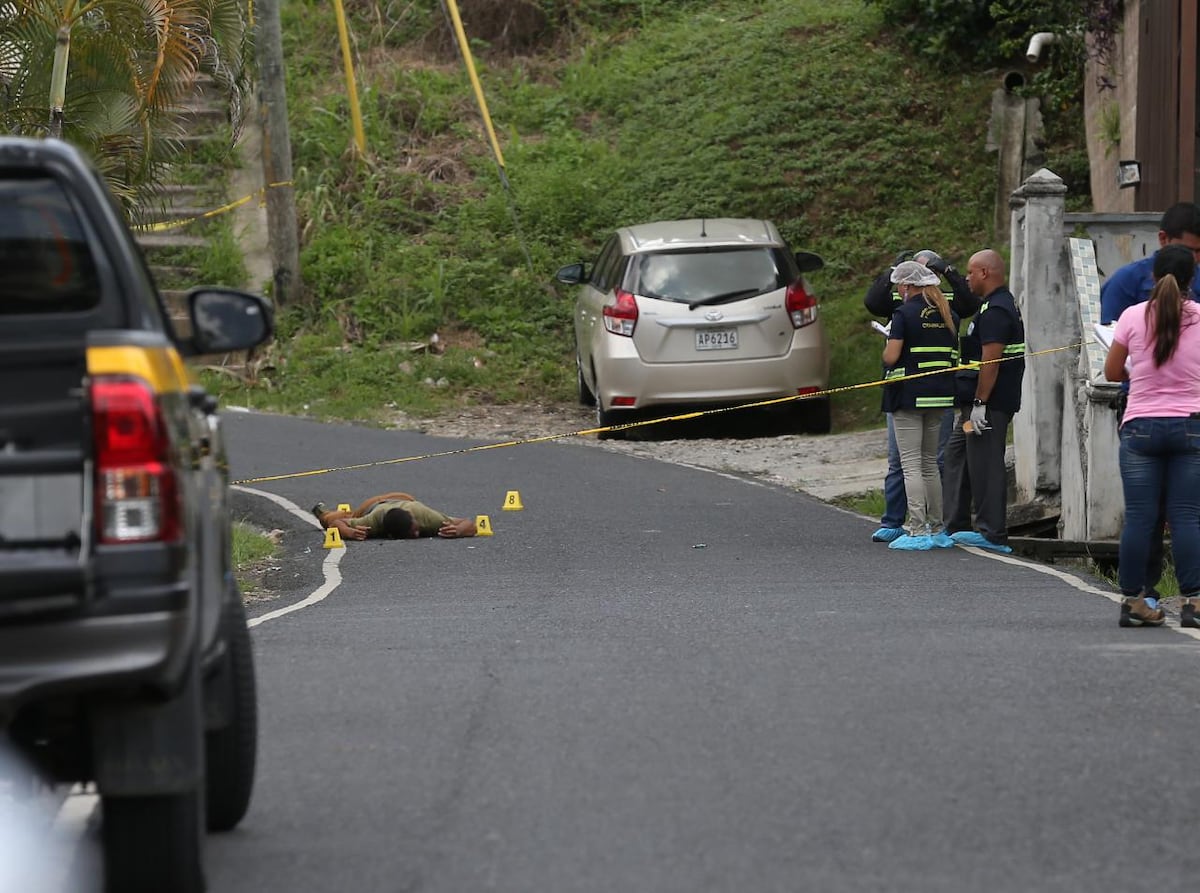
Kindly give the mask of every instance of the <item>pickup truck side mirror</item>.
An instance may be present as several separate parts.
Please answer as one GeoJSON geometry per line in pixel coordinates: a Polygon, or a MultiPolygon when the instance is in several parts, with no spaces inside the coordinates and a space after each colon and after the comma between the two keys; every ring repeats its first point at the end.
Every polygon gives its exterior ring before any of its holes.
{"type": "Polygon", "coordinates": [[[555,277],[558,281],[566,284],[575,285],[586,283],[589,279],[586,272],[585,264],[581,263],[576,263],[562,267],[558,270],[555,277]]]}
{"type": "Polygon", "coordinates": [[[195,354],[223,353],[250,349],[266,340],[273,332],[273,319],[270,304],[261,297],[231,289],[211,287],[193,289],[188,296],[188,308],[192,329],[190,341],[191,352],[195,354]]]}
{"type": "Polygon", "coordinates": [[[817,255],[809,252],[796,252],[795,256],[800,272],[804,273],[813,272],[822,269],[824,265],[823,259],[817,255]]]}

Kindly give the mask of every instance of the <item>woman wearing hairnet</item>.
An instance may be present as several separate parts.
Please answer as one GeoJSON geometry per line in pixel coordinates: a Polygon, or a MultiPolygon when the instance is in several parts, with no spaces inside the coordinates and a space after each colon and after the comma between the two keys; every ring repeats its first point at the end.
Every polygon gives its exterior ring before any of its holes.
{"type": "Polygon", "coordinates": [[[951,372],[957,361],[959,321],[941,290],[937,274],[920,263],[905,260],[893,269],[890,279],[903,301],[893,314],[883,358],[888,382],[883,389],[883,412],[892,412],[908,503],[908,514],[904,535],[889,543],[889,549],[916,551],[953,547],[954,543],[942,529],[942,486],[937,460],[939,436],[946,410],[954,404],[954,380],[951,372]]]}

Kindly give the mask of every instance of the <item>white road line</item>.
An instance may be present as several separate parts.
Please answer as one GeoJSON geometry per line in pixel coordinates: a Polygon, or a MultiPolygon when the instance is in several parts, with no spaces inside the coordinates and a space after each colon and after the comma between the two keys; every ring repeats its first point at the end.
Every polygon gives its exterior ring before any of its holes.
{"type": "Polygon", "coordinates": [[[55,825],[58,830],[82,834],[86,829],[87,824],[92,815],[99,798],[85,786],[78,784],[72,787],[68,795],[61,805],[56,816],[55,825]]]}
{"type": "MultiPolygon", "coordinates": [[[[1029,562],[1023,559],[997,553],[976,547],[960,545],[957,547],[968,552],[1013,565],[1024,567],[1034,571],[1052,576],[1068,584],[1082,592],[1100,596],[1119,605],[1123,597],[1118,593],[1101,589],[1071,574],[1051,566],[1029,562]]],[[[1174,631],[1200,641],[1200,630],[1171,626],[1174,631]]]]}
{"type": "MultiPolygon", "coordinates": [[[[1116,604],[1120,604],[1123,596],[1119,593],[1098,588],[1071,574],[1048,565],[1033,563],[1021,558],[1014,557],[975,547],[960,545],[956,547],[971,553],[1052,576],[1084,593],[1100,596],[1116,604]]],[[[657,457],[638,456],[637,458],[648,458],[700,471],[705,471],[727,479],[758,486],[769,486],[768,484],[731,473],[698,465],[675,462],[657,457]]],[[[1168,628],[1200,642],[1200,630],[1185,628],[1174,625],[1168,628]]],[[[860,517],[867,517],[858,513],[826,502],[831,508],[860,517]]]]}
{"type": "MultiPolygon", "coordinates": [[[[252,628],[265,622],[294,612],[321,602],[339,586],[341,582],[339,565],[346,548],[329,549],[323,564],[324,583],[303,600],[256,617],[248,621],[248,626],[252,628]]],[[[320,529],[320,525],[314,516],[285,498],[275,494],[238,485],[232,488],[242,492],[267,499],[307,522],[320,529]]]]}

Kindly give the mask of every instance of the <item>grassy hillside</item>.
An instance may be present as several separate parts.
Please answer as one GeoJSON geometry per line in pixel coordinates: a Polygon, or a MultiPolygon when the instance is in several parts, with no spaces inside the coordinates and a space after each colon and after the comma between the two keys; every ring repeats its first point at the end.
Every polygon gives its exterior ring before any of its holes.
{"type": "MultiPolygon", "coordinates": [[[[283,9],[306,300],[280,313],[281,336],[271,350],[260,382],[250,389],[219,382],[228,401],[368,420],[397,408],[419,415],[457,403],[572,400],[574,379],[570,291],[552,281],[558,266],[591,256],[608,230],[622,224],[686,216],[760,216],[774,220],[796,248],[821,253],[828,267],[812,277],[835,345],[833,384],[839,387],[878,377],[880,339],[868,330],[860,299],[869,281],[899,249],[932,246],[957,263],[990,240],[996,157],[984,149],[992,92],[1001,74],[946,78],[888,41],[889,31],[860,0],[787,0],[612,3],[606,29],[602,0],[591,0],[592,24],[575,22],[548,46],[518,57],[478,44],[476,61],[504,152],[511,193],[502,188],[465,75],[434,2],[349,6],[369,153],[356,160],[334,20],[328,4],[299,0],[283,9]],[[411,349],[436,331],[448,349],[441,356],[411,349]]],[[[877,391],[835,397],[835,430],[879,423],[877,391]]]]}

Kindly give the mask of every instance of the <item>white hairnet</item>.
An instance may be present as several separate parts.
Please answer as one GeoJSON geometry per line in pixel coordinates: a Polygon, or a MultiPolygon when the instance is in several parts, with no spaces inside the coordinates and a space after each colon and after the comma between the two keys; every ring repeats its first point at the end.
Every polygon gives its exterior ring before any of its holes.
{"type": "Polygon", "coordinates": [[[941,256],[935,251],[931,249],[922,249],[914,254],[913,260],[927,266],[932,262],[941,260],[941,256]]]}
{"type": "Polygon", "coordinates": [[[890,280],[893,284],[907,284],[917,286],[937,285],[940,281],[937,274],[916,261],[904,261],[892,269],[890,280]]]}

